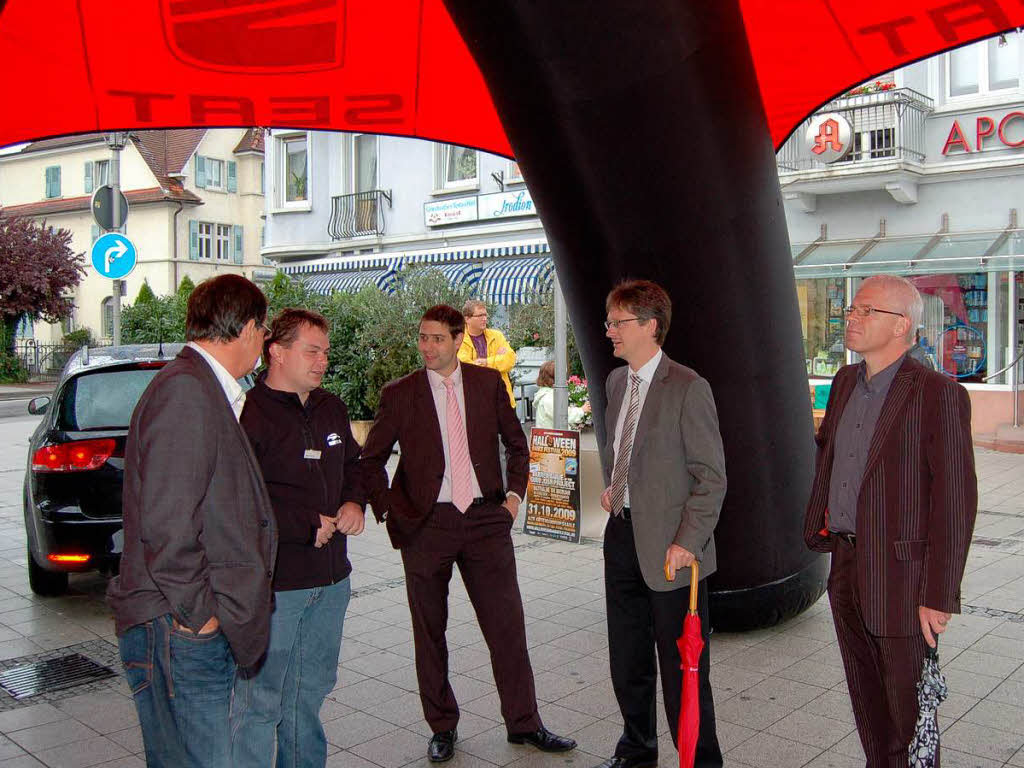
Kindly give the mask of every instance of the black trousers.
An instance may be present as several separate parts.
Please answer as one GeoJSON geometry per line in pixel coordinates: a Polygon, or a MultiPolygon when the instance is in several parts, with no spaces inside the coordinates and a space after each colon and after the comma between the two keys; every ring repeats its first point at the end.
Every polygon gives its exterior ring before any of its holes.
{"type": "MultiPolygon", "coordinates": [[[[676,640],[681,635],[689,600],[689,590],[684,588],[665,592],[652,591],[643,579],[636,552],[631,521],[612,515],[605,530],[604,547],[606,598],[611,676],[614,690],[624,722],[624,729],[615,751],[615,756],[657,762],[656,676],[660,668],[665,709],[674,745],[678,745],[678,721],[680,712],[682,680],[681,660],[676,640]]],[[[700,725],[694,768],[719,768],[724,764],[717,737],[713,698],[709,675],[710,670],[708,600],[706,580],[701,580],[698,589],[698,607],[705,647],[699,661],[700,725]]]]}

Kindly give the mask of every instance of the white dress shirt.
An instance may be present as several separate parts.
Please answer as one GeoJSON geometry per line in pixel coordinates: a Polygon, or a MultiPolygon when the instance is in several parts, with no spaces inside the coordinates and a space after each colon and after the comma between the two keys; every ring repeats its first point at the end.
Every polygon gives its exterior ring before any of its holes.
{"type": "MultiPolygon", "coordinates": [[[[629,406],[632,387],[632,375],[638,375],[641,380],[639,387],[639,407],[637,413],[636,421],[633,426],[634,434],[642,413],[646,397],[655,372],[662,359],[663,354],[660,348],[655,355],[638,370],[634,371],[630,368],[626,378],[626,384],[623,399],[619,411],[615,429],[615,462],[619,461],[619,447],[622,443],[622,433],[626,416],[629,406]]],[[[629,507],[630,501],[629,487],[627,482],[624,498],[624,506],[629,507]]],[[[635,446],[635,442],[631,447],[631,453],[635,446]]]]}
{"type": "Polygon", "coordinates": [[[245,392],[236,380],[213,355],[194,342],[188,342],[187,346],[198,352],[210,366],[222,388],[228,402],[237,420],[239,420],[246,400],[245,392]]]}
{"type": "MultiPolygon", "coordinates": [[[[452,503],[452,486],[450,452],[447,424],[447,389],[444,383],[445,378],[435,371],[427,369],[428,382],[432,393],[441,434],[445,463],[444,475],[436,503],[452,503]]],[[[463,426],[466,430],[466,410],[461,367],[460,363],[450,377],[453,382],[455,394],[462,419],[463,426]]],[[[471,462],[471,485],[474,498],[483,496],[474,468],[471,462]]]]}

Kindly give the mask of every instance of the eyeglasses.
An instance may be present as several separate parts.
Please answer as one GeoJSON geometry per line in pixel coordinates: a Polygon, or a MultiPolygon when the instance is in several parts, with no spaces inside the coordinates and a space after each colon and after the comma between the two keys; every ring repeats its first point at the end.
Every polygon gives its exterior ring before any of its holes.
{"type": "Polygon", "coordinates": [[[485,313],[481,313],[472,315],[469,317],[474,318],[480,318],[482,317],[487,319],[488,315],[485,311],[485,313]]]}
{"type": "Polygon", "coordinates": [[[623,323],[627,323],[631,321],[640,321],[639,317],[632,317],[619,320],[606,320],[603,324],[606,330],[613,328],[617,330],[623,323]]]}
{"type": "Polygon", "coordinates": [[[262,332],[265,336],[272,335],[272,329],[264,322],[260,323],[262,332]]]}
{"type": "Polygon", "coordinates": [[[844,312],[847,317],[854,315],[860,318],[866,318],[873,313],[878,313],[906,317],[903,313],[876,308],[869,305],[864,305],[860,306],[851,306],[844,308],[844,312]]]}

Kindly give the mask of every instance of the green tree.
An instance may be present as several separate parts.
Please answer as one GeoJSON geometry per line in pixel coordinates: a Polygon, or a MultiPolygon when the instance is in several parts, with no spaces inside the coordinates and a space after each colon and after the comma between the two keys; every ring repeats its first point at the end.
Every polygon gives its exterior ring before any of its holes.
{"type": "Polygon", "coordinates": [[[156,297],[145,282],[133,305],[122,308],[122,343],[127,344],[152,343],[183,343],[185,339],[185,323],[188,299],[195,287],[190,278],[185,275],[174,294],[156,297]]]}
{"type": "Polygon", "coordinates": [[[157,300],[155,295],[148,283],[148,280],[145,280],[136,298],[135,305],[137,306],[141,304],[151,303],[157,300]]]}
{"type": "Polygon", "coordinates": [[[327,302],[327,298],[310,290],[304,283],[298,281],[279,271],[271,281],[262,288],[268,300],[268,321],[283,309],[291,307],[308,309],[324,313],[327,302]]]}
{"type": "Polygon", "coordinates": [[[373,418],[374,412],[367,404],[368,383],[366,374],[370,367],[371,359],[369,350],[363,346],[359,339],[360,331],[366,320],[366,305],[379,290],[371,286],[356,294],[338,292],[323,298],[320,310],[327,318],[329,325],[330,348],[328,370],[323,383],[324,388],[342,398],[349,409],[350,418],[354,420],[367,420],[373,418]]]}
{"type": "Polygon", "coordinates": [[[365,349],[368,359],[365,375],[367,389],[364,401],[369,412],[375,412],[379,403],[380,391],[387,382],[410,372],[421,365],[417,344],[419,320],[425,310],[437,304],[448,304],[460,309],[470,294],[465,288],[454,288],[440,271],[415,266],[404,273],[402,286],[392,295],[366,288],[360,295],[365,299],[365,319],[356,336],[358,344],[365,349]]]}
{"type": "MultiPolygon", "coordinates": [[[[510,308],[508,338],[513,350],[526,346],[554,348],[554,312],[553,297],[549,294],[535,294],[529,301],[514,305],[510,308]]],[[[567,329],[568,375],[585,376],[578,350],[571,323],[567,329]]]]}

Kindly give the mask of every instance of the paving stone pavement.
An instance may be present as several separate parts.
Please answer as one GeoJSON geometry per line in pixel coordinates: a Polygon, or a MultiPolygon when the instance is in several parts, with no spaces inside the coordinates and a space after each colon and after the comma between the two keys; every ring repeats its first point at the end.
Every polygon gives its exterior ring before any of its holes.
{"type": "MultiPolygon", "coordinates": [[[[612,751],[621,726],[609,680],[600,542],[568,544],[516,534],[514,538],[541,714],[548,728],[576,737],[580,748],[565,755],[547,755],[506,743],[487,650],[459,577],[452,583],[449,637],[452,683],[461,704],[460,739],[452,768],[574,768],[595,766],[612,751]]],[[[941,645],[942,663],[952,693],[940,710],[945,768],[1024,767],[1024,457],[977,450],[981,511],[963,585],[964,614],[955,618],[941,645]]],[[[775,628],[740,634],[715,634],[711,642],[712,680],[726,765],[753,768],[850,768],[863,765],[826,598],[798,617],[775,628]]],[[[424,767],[429,728],[424,724],[416,691],[411,630],[400,561],[381,528],[370,523],[365,534],[351,542],[354,595],[347,614],[337,685],[322,709],[332,768],[424,767]]],[[[67,597],[43,599],[32,595],[27,584],[21,497],[27,440],[35,419],[0,419],[0,670],[20,658],[69,647],[109,660],[116,658],[112,621],[103,600],[105,578],[89,575],[74,577],[67,597]]],[[[131,698],[122,679],[116,679],[16,702],[0,692],[0,767],[121,768],[144,765],[141,737],[131,698]]],[[[677,765],[661,711],[661,765],[677,765]]]]}

